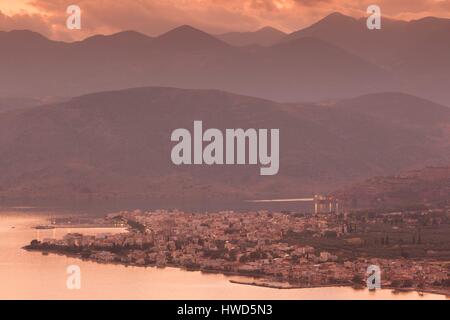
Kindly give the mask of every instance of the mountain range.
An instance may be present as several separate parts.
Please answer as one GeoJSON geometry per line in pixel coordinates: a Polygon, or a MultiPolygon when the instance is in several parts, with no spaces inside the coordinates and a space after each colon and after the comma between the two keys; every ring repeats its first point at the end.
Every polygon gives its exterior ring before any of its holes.
{"type": "Polygon", "coordinates": [[[214,90],[194,90],[157,87],[145,87],[84,95],[65,102],[0,113],[0,166],[2,170],[0,177],[0,196],[4,199],[165,199],[190,201],[263,199],[269,197],[294,197],[330,191],[349,183],[363,180],[372,176],[393,174],[403,169],[446,164],[450,159],[450,109],[423,99],[398,93],[379,93],[326,104],[300,103],[281,103],[214,90]],[[259,166],[174,166],[170,159],[171,148],[175,145],[170,140],[171,132],[179,127],[192,130],[193,120],[202,120],[205,128],[245,128],[280,129],[280,170],[277,176],[265,177],[259,176],[259,166]],[[389,117],[383,111],[389,109],[389,117]],[[404,117],[405,112],[412,115],[404,117]]]}
{"type": "Polygon", "coordinates": [[[375,176],[391,176],[401,171],[429,166],[448,166],[450,159],[450,62],[450,20],[429,17],[408,22],[382,19],[382,30],[367,30],[365,20],[334,13],[307,28],[288,34],[269,27],[253,32],[212,35],[187,25],[176,28],[154,38],[131,30],[111,35],[97,35],[78,42],[52,41],[37,33],[25,30],[0,32],[0,115],[0,199],[39,199],[144,200],[217,201],[298,197],[330,192],[375,176]],[[280,172],[274,177],[260,177],[259,166],[174,166],[170,160],[171,132],[178,128],[192,128],[194,120],[202,120],[205,127],[222,129],[235,128],[280,129],[280,172]]]}
{"type": "Polygon", "coordinates": [[[255,45],[266,46],[270,46],[275,44],[281,41],[287,34],[279,30],[268,26],[253,32],[229,32],[224,34],[216,35],[216,37],[225,42],[233,46],[250,46],[255,45]]]}
{"type": "Polygon", "coordinates": [[[365,20],[334,13],[309,27],[287,35],[272,28],[264,28],[256,32],[236,33],[214,36],[189,26],[182,26],[156,37],[150,37],[130,30],[109,36],[94,36],[82,41],[69,43],[53,41],[31,31],[0,32],[0,97],[23,96],[74,96],[101,91],[144,86],[167,86],[191,89],[215,89],[284,102],[314,101],[349,98],[365,94],[390,91],[398,91],[422,97],[449,106],[450,102],[450,93],[447,88],[450,81],[450,19],[425,18],[408,22],[382,19],[382,30],[367,30],[365,20]]]}
{"type": "Polygon", "coordinates": [[[366,26],[366,18],[357,19],[338,13],[334,13],[309,27],[290,34],[282,40],[287,42],[307,37],[317,38],[339,47],[351,53],[361,57],[389,71],[397,81],[398,90],[418,95],[449,105],[449,95],[444,92],[450,81],[450,27],[450,19],[430,17],[409,21],[392,20],[386,18],[382,18],[382,26],[380,30],[369,30],[366,26]]]}

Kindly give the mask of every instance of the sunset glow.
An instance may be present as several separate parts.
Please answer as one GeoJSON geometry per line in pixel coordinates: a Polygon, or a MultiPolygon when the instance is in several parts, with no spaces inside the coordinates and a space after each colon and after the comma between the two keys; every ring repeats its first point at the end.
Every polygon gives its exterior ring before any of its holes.
{"type": "MultiPolygon", "coordinates": [[[[336,11],[356,17],[365,16],[367,6],[373,4],[373,0],[353,0],[349,1],[333,0],[312,1],[308,0],[162,0],[144,0],[140,1],[122,0],[113,1],[107,0],[80,0],[75,3],[83,9],[83,30],[69,33],[64,28],[67,6],[75,2],[71,0],[5,0],[0,3],[0,30],[29,29],[39,32],[53,39],[68,40],[80,39],[99,33],[112,33],[130,29],[151,35],[157,35],[182,24],[188,24],[212,33],[221,33],[231,31],[252,31],[265,26],[271,26],[286,32],[291,32],[310,25],[326,15],[336,11]]],[[[401,0],[381,0],[376,3],[381,7],[383,16],[398,19],[410,20],[427,16],[450,17],[450,0],[414,0],[405,2],[401,0]]]]}

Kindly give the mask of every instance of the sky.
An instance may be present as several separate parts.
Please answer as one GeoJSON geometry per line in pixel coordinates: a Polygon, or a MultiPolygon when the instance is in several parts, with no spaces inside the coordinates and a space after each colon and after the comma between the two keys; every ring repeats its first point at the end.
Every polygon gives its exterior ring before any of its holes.
{"type": "Polygon", "coordinates": [[[406,20],[417,19],[426,16],[433,16],[450,18],[450,0],[0,0],[0,30],[29,29],[40,33],[52,39],[68,41],[82,39],[95,34],[109,34],[126,30],[135,30],[153,36],[160,34],[180,25],[188,24],[214,34],[232,31],[253,31],[265,26],[271,26],[287,32],[292,32],[307,26],[336,11],[356,17],[366,16],[367,7],[374,4],[379,5],[384,17],[406,20]],[[82,30],[70,30],[66,29],[67,6],[77,4],[82,9],[82,30]]]}

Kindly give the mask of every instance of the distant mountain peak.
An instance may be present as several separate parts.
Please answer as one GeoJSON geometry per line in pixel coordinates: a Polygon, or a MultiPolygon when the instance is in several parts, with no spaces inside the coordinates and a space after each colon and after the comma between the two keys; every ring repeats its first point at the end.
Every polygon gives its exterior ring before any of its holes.
{"type": "Polygon", "coordinates": [[[125,31],[118,32],[114,34],[110,35],[116,37],[126,37],[124,36],[131,37],[143,37],[148,38],[150,37],[140,32],[133,30],[123,30],[125,31]]]}
{"type": "Polygon", "coordinates": [[[325,33],[329,37],[335,38],[343,35],[347,35],[349,31],[360,27],[360,22],[356,19],[338,12],[333,12],[320,20],[307,27],[294,32],[286,36],[283,40],[284,42],[292,40],[300,37],[307,36],[322,37],[325,33]]]}
{"type": "Polygon", "coordinates": [[[82,41],[91,41],[101,39],[115,39],[113,40],[122,39],[130,39],[145,40],[152,39],[152,38],[142,33],[132,30],[127,30],[123,31],[108,35],[96,35],[89,37],[82,41]]]}
{"type": "Polygon", "coordinates": [[[316,25],[326,24],[333,23],[333,24],[340,23],[354,23],[358,21],[356,18],[349,16],[343,14],[339,12],[333,12],[317,22],[318,23],[313,24],[313,26],[316,25]]]}
{"type": "Polygon", "coordinates": [[[255,31],[256,32],[273,33],[281,34],[285,34],[284,32],[271,26],[265,26],[255,31]]]}
{"type": "Polygon", "coordinates": [[[185,36],[207,36],[213,38],[212,36],[205,32],[192,26],[188,25],[182,25],[180,26],[175,28],[159,36],[158,38],[168,38],[178,36],[180,35],[185,36]]]}
{"type": "Polygon", "coordinates": [[[350,18],[354,19],[353,18],[340,12],[336,11],[334,12],[333,12],[326,16],[325,17],[324,19],[331,18],[350,18]]]}
{"type": "Polygon", "coordinates": [[[429,28],[431,27],[437,29],[444,27],[446,29],[450,27],[450,19],[428,16],[429,17],[424,17],[419,19],[413,20],[412,19],[409,23],[416,26],[416,27],[429,28]]]}
{"type": "Polygon", "coordinates": [[[41,34],[37,32],[29,30],[12,30],[10,31],[0,31],[0,35],[2,34],[9,37],[19,39],[17,38],[24,39],[36,39],[40,40],[51,41],[50,40],[41,34]]]}
{"type": "Polygon", "coordinates": [[[228,46],[224,42],[203,31],[193,27],[189,25],[182,25],[163,34],[156,38],[157,43],[164,46],[174,49],[204,49],[222,47],[228,46]]]}
{"type": "Polygon", "coordinates": [[[437,17],[431,16],[427,16],[414,20],[411,21],[416,21],[416,22],[420,21],[424,22],[428,22],[445,21],[449,21],[449,19],[437,17]]]}
{"type": "Polygon", "coordinates": [[[8,48],[8,50],[20,50],[33,48],[33,50],[39,49],[44,49],[48,46],[58,46],[64,42],[56,41],[52,40],[37,32],[32,31],[28,30],[13,30],[5,32],[0,31],[0,42],[2,46],[5,45],[5,46],[2,50],[5,48],[8,48]]]}
{"type": "Polygon", "coordinates": [[[250,46],[255,45],[266,46],[270,46],[276,43],[286,36],[287,34],[273,27],[269,26],[266,26],[252,32],[230,32],[223,34],[215,36],[225,42],[231,45],[236,46],[250,46]]]}

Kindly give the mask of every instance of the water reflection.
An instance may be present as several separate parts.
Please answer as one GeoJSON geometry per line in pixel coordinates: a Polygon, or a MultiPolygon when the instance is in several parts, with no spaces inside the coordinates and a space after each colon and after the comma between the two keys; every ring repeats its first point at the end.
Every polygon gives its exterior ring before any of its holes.
{"type": "MultiPolygon", "coordinates": [[[[196,272],[190,272],[172,268],[159,269],[100,264],[52,254],[45,256],[40,253],[23,251],[21,247],[37,237],[41,239],[51,237],[59,238],[70,231],[69,229],[36,230],[31,227],[45,222],[46,214],[15,212],[0,212],[0,299],[7,299],[446,299],[443,296],[428,294],[422,296],[417,293],[394,293],[389,290],[370,292],[366,290],[354,290],[350,288],[324,288],[283,290],[242,285],[230,283],[230,279],[238,280],[243,278],[196,272]],[[82,290],[67,290],[66,285],[67,276],[66,267],[73,264],[80,265],[82,273],[82,290]]],[[[79,233],[92,234],[110,232],[124,232],[119,229],[76,229],[79,233]]]]}

